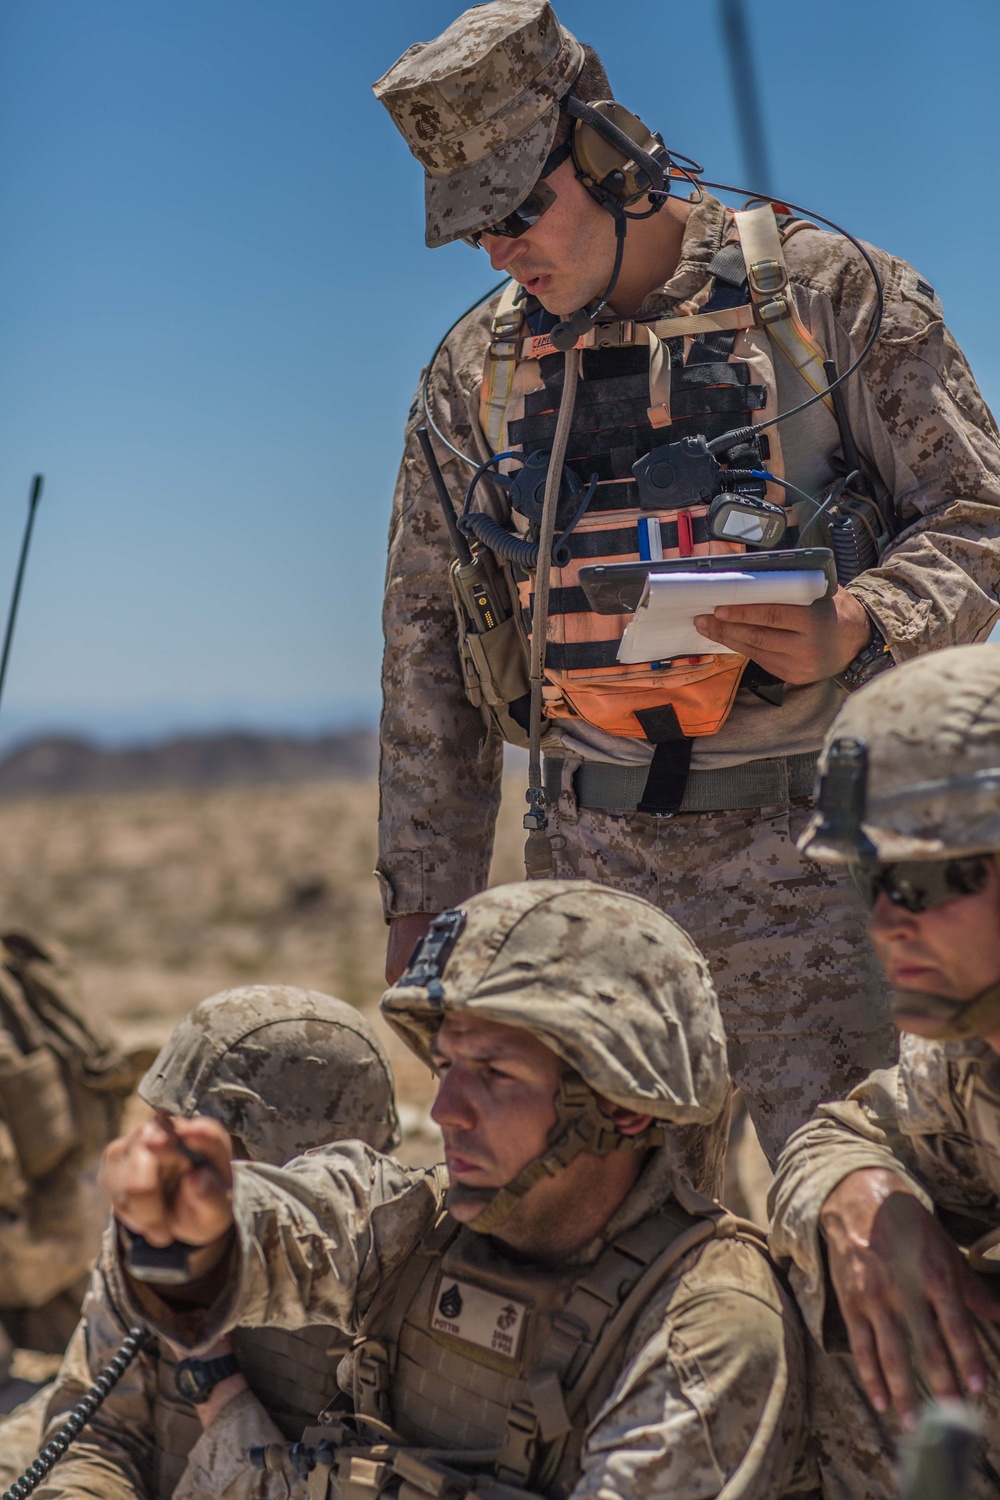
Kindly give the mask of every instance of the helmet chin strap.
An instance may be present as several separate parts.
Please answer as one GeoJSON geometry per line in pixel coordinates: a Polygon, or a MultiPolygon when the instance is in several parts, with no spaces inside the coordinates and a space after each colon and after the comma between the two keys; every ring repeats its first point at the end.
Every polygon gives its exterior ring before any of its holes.
{"type": "Polygon", "coordinates": [[[484,1208],[465,1226],[481,1234],[492,1234],[503,1224],[520,1201],[538,1181],[557,1176],[579,1155],[587,1153],[603,1157],[617,1151],[641,1151],[664,1145],[667,1133],[662,1122],[653,1123],[637,1135],[624,1136],[600,1108],[595,1094],[574,1071],[567,1069],[562,1072],[556,1100],[557,1120],[549,1134],[547,1150],[522,1168],[509,1183],[498,1189],[468,1187],[462,1184],[454,1184],[448,1189],[446,1206],[482,1202],[484,1208]]]}
{"type": "Polygon", "coordinates": [[[557,324],[548,335],[554,347],[564,352],[574,348],[579,338],[589,332],[614,293],[621,271],[628,219],[623,209],[619,208],[615,213],[616,252],[611,277],[603,293],[599,298],[557,324]]]}
{"type": "Polygon", "coordinates": [[[902,990],[894,993],[891,1004],[891,1013],[895,1022],[905,1024],[906,1017],[942,1023],[940,1028],[931,1040],[944,1041],[984,1035],[1000,1028],[1000,979],[968,1002],[922,992],[902,990]]]}

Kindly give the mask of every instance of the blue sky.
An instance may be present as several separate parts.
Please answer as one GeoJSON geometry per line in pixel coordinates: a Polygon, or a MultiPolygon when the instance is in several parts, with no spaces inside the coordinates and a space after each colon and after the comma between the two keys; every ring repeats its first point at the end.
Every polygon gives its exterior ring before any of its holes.
{"type": "MultiPolygon", "coordinates": [[[[356,722],[376,709],[383,545],[400,432],[415,380],[441,329],[493,281],[485,258],[460,245],[429,253],[423,246],[421,176],[369,86],[409,43],[435,35],[457,14],[455,0],[371,0],[366,6],[291,0],[2,0],[0,19],[0,602],[4,611],[33,471],[46,475],[0,739],[58,725],[113,738],[235,723],[277,728],[356,722]]],[[[766,35],[755,39],[776,188],[911,260],[937,288],[990,405],[1000,404],[1000,293],[993,271],[999,229],[995,172],[1000,136],[993,73],[1000,48],[1000,9],[993,0],[770,0],[766,35]]],[[[595,0],[562,0],[559,16],[602,53],[619,97],[724,182],[742,178],[715,0],[631,0],[615,9],[595,0]]]]}

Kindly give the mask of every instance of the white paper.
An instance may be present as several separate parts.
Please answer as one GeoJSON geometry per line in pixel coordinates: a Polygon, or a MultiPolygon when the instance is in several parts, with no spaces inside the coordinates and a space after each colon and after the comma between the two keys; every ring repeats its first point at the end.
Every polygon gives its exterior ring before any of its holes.
{"type": "Polygon", "coordinates": [[[731,649],[700,634],[692,623],[695,615],[712,613],[717,606],[779,603],[806,606],[825,595],[828,583],[823,570],[786,570],[788,571],[704,573],[650,573],[633,619],[626,628],[616,658],[624,664],[660,661],[679,656],[727,653],[731,649]]]}

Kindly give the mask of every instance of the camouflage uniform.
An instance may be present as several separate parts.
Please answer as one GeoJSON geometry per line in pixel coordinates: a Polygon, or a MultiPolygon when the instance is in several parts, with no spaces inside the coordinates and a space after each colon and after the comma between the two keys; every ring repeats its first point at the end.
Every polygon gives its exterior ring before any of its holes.
{"type": "MultiPolygon", "coordinates": [[[[1000,1057],[978,1035],[937,1042],[904,1034],[898,1067],[875,1071],[842,1102],[827,1102],[787,1143],[771,1195],[773,1255],[790,1265],[790,1280],[815,1343],[810,1346],[811,1422],[818,1446],[825,1494],[832,1500],[896,1494],[897,1422],[874,1411],[860,1387],[828,1277],[819,1213],[831,1191],[853,1171],[875,1168],[894,1173],[936,1214],[960,1244],[969,1245],[1000,1224],[1000,1057]]],[[[1000,646],[951,649],[879,679],[850,700],[829,733],[822,767],[837,739],[864,742],[868,756],[866,806],[859,826],[882,862],[945,859],[1000,846],[1000,646]]],[[[980,1347],[988,1372],[987,1391],[976,1401],[984,1419],[983,1456],[970,1496],[1000,1495],[1000,1328],[977,1318],[980,1347]]],[[[847,858],[847,850],[832,844],[821,806],[804,839],[813,853],[828,860],[847,858]]]]}
{"type": "Polygon", "coordinates": [[[119,1128],[124,1104],[147,1058],[127,1057],[83,1018],[64,964],[56,950],[18,932],[0,937],[0,1318],[15,1344],[61,1354],[73,1330],[106,1218],[106,1208],[95,1183],[100,1154],[119,1128]]]}
{"type": "MultiPolygon", "coordinates": [[[[235,1137],[234,1148],[252,1161],[275,1165],[327,1141],[353,1135],[381,1149],[398,1140],[390,1063],[369,1024],[353,1007],[325,995],[285,986],[258,986],[227,991],[201,1003],[176,1028],[139,1087],[145,1102],[181,1115],[206,1114],[220,1120],[235,1137]]],[[[183,1480],[186,1465],[198,1474],[213,1455],[212,1431],[203,1433],[193,1407],[177,1393],[174,1382],[176,1359],[168,1345],[154,1343],[141,1351],[87,1429],[36,1494],[45,1500],[84,1495],[107,1500],[167,1500],[183,1480]]],[[[337,1330],[309,1325],[296,1333],[238,1328],[233,1334],[233,1347],[250,1388],[233,1402],[253,1431],[253,1443],[296,1438],[336,1392],[335,1369],[346,1343],[337,1330]]],[[[80,1322],[47,1405],[47,1423],[54,1430],[115,1352],[133,1320],[99,1267],[94,1273],[80,1322]]],[[[0,1433],[0,1480],[9,1484],[38,1450],[43,1413],[35,1397],[33,1432],[28,1413],[19,1415],[21,1432],[4,1427],[0,1433]]],[[[246,1468],[246,1449],[233,1459],[246,1468]]]]}
{"type": "MultiPolygon", "coordinates": [[[[464,1228],[441,1212],[448,1186],[445,1169],[413,1170],[353,1142],[313,1153],[279,1173],[238,1164],[233,1197],[237,1244],[221,1298],[196,1322],[190,1296],[183,1312],[139,1289],[144,1315],[181,1342],[204,1346],[234,1323],[261,1322],[292,1329],[320,1319],[359,1339],[340,1376],[361,1413],[369,1411],[368,1358],[378,1361],[383,1328],[391,1366],[378,1401],[391,1430],[391,1462],[413,1500],[433,1475],[410,1445],[432,1460],[446,1460],[456,1489],[486,1494],[495,1480],[547,1494],[620,1498],[651,1492],[704,1497],[721,1493],[729,1480],[746,1496],[811,1492],[808,1472],[800,1470],[802,1380],[800,1332],[774,1273],[747,1230],[676,1181],[668,1152],[651,1148],[633,1189],[591,1245],[570,1266],[510,1257],[494,1235],[532,1162],[464,1228]],[[571,1406],[574,1391],[553,1366],[576,1319],[546,1323],[552,1285],[591,1286],[610,1247],[666,1233],[671,1214],[703,1240],[684,1239],[660,1285],[650,1287],[622,1323],[582,1412],[571,1406]],[[478,1336],[463,1325],[436,1336],[436,1294],[428,1308],[407,1277],[424,1284],[442,1234],[472,1263],[508,1278],[507,1328],[518,1306],[525,1315],[523,1375],[509,1374],[515,1355],[478,1354],[478,1336]],[[512,1403],[502,1414],[531,1436],[519,1479],[507,1473],[493,1389],[506,1378],[512,1403]],[[545,1421],[572,1408],[577,1415],[551,1434],[545,1421]],[[538,1481],[554,1450],[556,1477],[538,1481]],[[494,1470],[482,1451],[500,1446],[494,1470]]],[[[421,956],[382,1001],[386,1018],[424,1061],[443,1015],[464,1014],[527,1029],[560,1057],[565,1069],[556,1098],[561,1122],[550,1135],[545,1160],[554,1174],[573,1140],[581,1150],[624,1149],[628,1144],[599,1111],[593,1090],[655,1121],[639,1144],[664,1138],[658,1122],[704,1124],[723,1106],[728,1090],[724,1038],[707,967],[686,936],[648,904],[588,883],[505,886],[471,899],[456,920],[463,929],[443,962],[421,956]],[[598,1125],[614,1143],[598,1148],[583,1124],[598,1125]]],[[[377,1494],[391,1479],[382,1460],[358,1462],[356,1445],[341,1434],[331,1495],[377,1494]]],[[[269,1472],[212,1494],[306,1496],[307,1482],[269,1452],[269,1472]]],[[[103,1266],[115,1296],[138,1311],[135,1287],[109,1252],[103,1266]]],[[[610,1309],[591,1292],[589,1317],[598,1325],[610,1309]]],[[[233,1409],[233,1447],[245,1431],[239,1410],[233,1409]]],[[[214,1425],[223,1452],[227,1406],[214,1425]]],[[[310,1496],[325,1492],[323,1473],[308,1485],[310,1496]]],[[[620,1261],[616,1277],[636,1278],[620,1261]]],[[[448,1315],[462,1317],[460,1298],[448,1315]]]]}
{"type": "MultiPolygon", "coordinates": [[[[814,753],[845,694],[832,680],[787,689],[780,708],[743,689],[719,733],[694,740],[694,772],[773,760],[774,794],[759,810],[678,814],[669,818],[578,808],[571,779],[583,760],[645,766],[653,750],[646,742],[613,738],[581,722],[548,721],[544,746],[562,791],[551,825],[557,875],[611,880],[658,903],[696,934],[716,977],[736,1075],[770,1157],[820,1100],[841,1093],[893,1055],[883,985],[841,873],[798,860],[793,848],[809,799],[790,795],[783,758],[814,753]]],[[[856,443],[899,507],[903,528],[879,566],[848,585],[876,621],[897,663],[942,646],[984,638],[995,620],[1000,453],[996,426],[944,321],[937,294],[905,261],[873,250],[886,293],[881,336],[859,374],[842,387],[856,443]]],[[[385,604],[379,872],[386,916],[441,910],[486,884],[500,786],[501,744],[464,695],[447,570],[453,551],[414,431],[424,419],[419,398],[411,409],[390,526],[385,604]]],[[[447,142],[435,156],[433,131],[455,136],[454,110],[477,120],[486,107],[471,63],[435,90],[449,33],[423,48],[413,48],[377,87],[416,155],[427,165],[428,244],[439,243],[469,229],[476,189],[491,195],[477,228],[518,202],[537,167],[536,142],[520,161],[508,151],[500,170],[455,173],[447,142]],[[450,172],[463,192],[453,202],[450,172]]],[[[808,330],[844,371],[864,343],[876,306],[871,276],[849,242],[815,229],[791,235],[785,249],[794,306],[808,330]]],[[[480,393],[493,304],[469,314],[446,339],[430,380],[430,406],[444,435],[467,455],[488,456],[479,422],[480,393]]],[[[705,291],[710,260],[733,235],[731,212],[708,195],[690,213],[675,274],[644,298],[640,318],[685,313],[705,291]]],[[[821,403],[779,427],[786,479],[813,495],[834,479],[840,437],[821,403]]],[[[779,410],[787,410],[810,393],[789,365],[775,358],[779,410]]],[[[552,16],[539,0],[497,0],[480,14],[535,15],[552,16]]],[[[437,447],[456,504],[467,481],[466,469],[437,447]]],[[[509,526],[507,498],[492,491],[479,502],[509,526]]],[[[544,122],[554,131],[556,119],[543,89],[544,122]]]]}

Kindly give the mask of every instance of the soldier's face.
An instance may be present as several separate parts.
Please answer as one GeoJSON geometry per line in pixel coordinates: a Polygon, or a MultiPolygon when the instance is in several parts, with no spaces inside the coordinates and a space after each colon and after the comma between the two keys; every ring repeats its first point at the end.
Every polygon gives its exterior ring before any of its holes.
{"type": "MultiPolygon", "coordinates": [[[[440,1071],[439,1090],[431,1114],[441,1129],[453,1191],[448,1196],[448,1211],[461,1222],[472,1221],[492,1197],[492,1191],[509,1183],[526,1166],[544,1153],[557,1118],[555,1103],[562,1065],[554,1054],[525,1031],[493,1022],[447,1017],[437,1037],[434,1060],[440,1071]]],[[[494,1232],[498,1239],[534,1258],[551,1261],[575,1253],[598,1234],[631,1188],[643,1162],[642,1153],[613,1153],[603,1158],[581,1152],[563,1172],[536,1182],[494,1232]]],[[[649,1125],[649,1117],[602,1103],[623,1134],[635,1134],[649,1125]]]]}
{"type": "MultiPolygon", "coordinates": [[[[1000,980],[1000,882],[995,861],[990,860],[984,888],[972,895],[963,895],[923,912],[913,913],[889,900],[883,893],[879,895],[869,921],[869,931],[880,960],[893,988],[940,995],[952,1000],[970,1000],[1000,980]]],[[[928,1021],[927,1034],[933,1035],[934,1025],[928,1021]]]]}
{"type": "Polygon", "coordinates": [[[570,314],[601,294],[609,279],[615,256],[614,220],[608,212],[600,208],[577,179],[571,160],[564,162],[545,180],[558,196],[535,225],[517,238],[483,234],[482,243],[495,270],[505,272],[524,286],[549,311],[559,315],[570,314]]]}
{"type": "MultiPolygon", "coordinates": [[[[483,1020],[447,1016],[438,1035],[434,1060],[440,1074],[438,1092],[430,1114],[442,1131],[450,1179],[468,1188],[492,1189],[505,1185],[530,1161],[544,1152],[548,1135],[557,1118],[554,1102],[559,1083],[559,1059],[537,1039],[517,1028],[483,1020]]],[[[475,1217],[482,1203],[455,1204],[451,1211],[463,1222],[475,1217]]]]}

